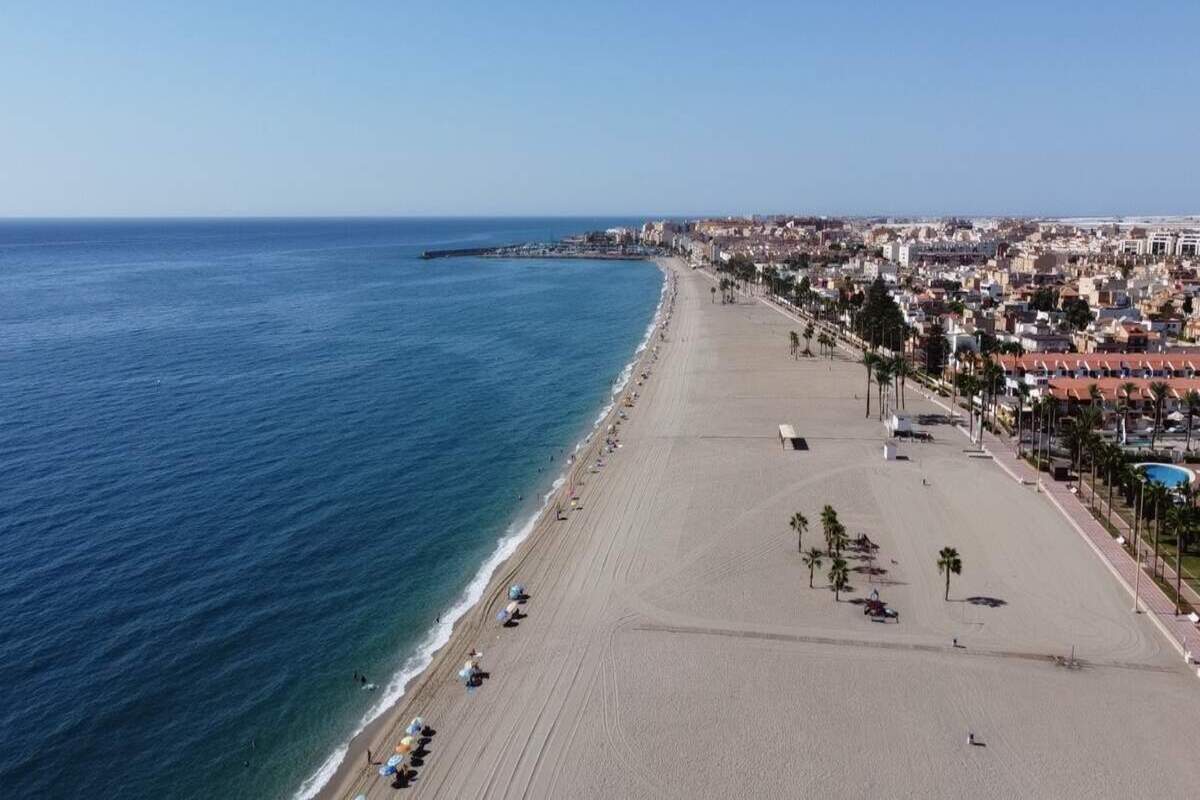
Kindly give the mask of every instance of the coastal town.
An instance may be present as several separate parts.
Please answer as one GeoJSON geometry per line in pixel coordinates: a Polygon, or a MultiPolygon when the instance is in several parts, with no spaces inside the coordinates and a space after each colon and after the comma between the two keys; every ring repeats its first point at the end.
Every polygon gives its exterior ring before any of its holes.
{"type": "MultiPolygon", "coordinates": [[[[1175,614],[1200,623],[1192,604],[1200,605],[1200,518],[1195,473],[1184,465],[1200,462],[1193,448],[1193,425],[1200,403],[1200,217],[1109,219],[966,219],[908,220],[783,216],[648,222],[636,232],[638,241],[681,255],[691,267],[717,275],[723,303],[738,293],[760,296],[811,321],[802,338],[808,354],[813,335],[824,349],[843,341],[862,350],[870,381],[884,390],[909,379],[966,411],[972,441],[981,442],[985,429],[1039,471],[1063,481],[1088,502],[1089,510],[1130,554],[1140,559],[1143,540],[1154,556],[1147,572],[1172,598],[1175,614]]],[[[609,230],[614,242],[628,239],[629,231],[609,230]]]]}

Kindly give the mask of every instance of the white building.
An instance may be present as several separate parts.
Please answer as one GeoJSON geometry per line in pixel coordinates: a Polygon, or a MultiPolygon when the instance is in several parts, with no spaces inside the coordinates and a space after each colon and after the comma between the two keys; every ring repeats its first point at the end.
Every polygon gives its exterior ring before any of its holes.
{"type": "Polygon", "coordinates": [[[905,242],[900,245],[898,259],[900,264],[907,267],[919,262],[950,263],[962,263],[980,260],[985,260],[994,256],[996,252],[996,241],[966,241],[941,239],[939,240],[913,241],[905,242]]]}

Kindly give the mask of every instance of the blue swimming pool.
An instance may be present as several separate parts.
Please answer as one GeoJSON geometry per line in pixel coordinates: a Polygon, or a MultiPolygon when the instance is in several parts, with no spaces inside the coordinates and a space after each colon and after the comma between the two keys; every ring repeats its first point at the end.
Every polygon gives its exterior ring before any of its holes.
{"type": "Polygon", "coordinates": [[[1171,488],[1185,487],[1191,484],[1195,476],[1191,470],[1167,464],[1149,463],[1145,463],[1137,465],[1149,479],[1163,484],[1171,488]]]}

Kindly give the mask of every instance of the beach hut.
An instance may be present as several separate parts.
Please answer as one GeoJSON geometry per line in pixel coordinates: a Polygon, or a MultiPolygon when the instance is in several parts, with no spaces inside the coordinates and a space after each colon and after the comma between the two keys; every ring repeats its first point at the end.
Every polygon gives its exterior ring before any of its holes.
{"type": "Polygon", "coordinates": [[[795,441],[799,438],[794,429],[790,424],[779,424],[779,435],[782,448],[786,450],[789,445],[795,448],[795,441]]]}

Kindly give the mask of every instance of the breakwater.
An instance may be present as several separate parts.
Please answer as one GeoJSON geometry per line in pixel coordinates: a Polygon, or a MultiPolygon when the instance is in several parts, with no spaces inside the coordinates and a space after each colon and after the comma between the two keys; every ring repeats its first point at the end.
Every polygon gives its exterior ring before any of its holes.
{"type": "Polygon", "coordinates": [[[463,248],[423,251],[420,257],[426,260],[443,258],[466,257],[516,258],[569,259],[646,260],[662,254],[657,249],[640,246],[583,244],[572,242],[556,242],[552,243],[531,243],[493,247],[463,248]]]}

